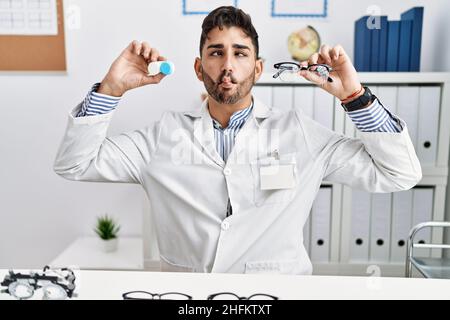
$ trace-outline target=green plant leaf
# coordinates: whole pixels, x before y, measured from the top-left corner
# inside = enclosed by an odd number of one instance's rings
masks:
[[[108,240],[117,238],[120,227],[113,219],[106,214],[106,215],[98,217],[97,220],[97,224],[95,229],[94,230],[96,233],[101,239]]]

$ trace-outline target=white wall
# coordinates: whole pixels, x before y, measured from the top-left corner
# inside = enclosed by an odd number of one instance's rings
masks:
[[[143,193],[140,186],[75,182],[65,181],[52,172],[52,164],[66,125],[67,114],[84,96],[91,84],[102,79],[112,61],[132,39],[147,40],[177,65],[176,75],[166,78],[160,85],[129,92],[123,100],[110,127],[110,134],[140,128],[158,119],[165,109],[182,110],[196,106],[203,88],[193,74],[193,63],[198,51],[198,44],[203,16],[181,16],[181,0],[156,1],[144,0],[113,1],[107,0],[65,0],[65,9],[74,4],[81,9],[81,28],[76,30],[66,29],[66,43],[68,67],[67,74],[0,73],[0,134],[2,138],[0,144],[0,268],[40,268],[80,234],[91,234],[96,216],[107,212],[119,218],[124,236],[142,234],[142,205]],[[398,1],[350,0],[330,0],[329,16],[326,20],[270,18],[270,0],[240,0],[240,6],[251,14],[260,36],[261,54],[267,61],[266,72],[275,61],[290,59],[286,47],[286,40],[290,32],[308,24],[315,26],[325,42],[333,45],[339,43],[353,56],[353,22],[364,14],[368,5],[379,4],[382,14],[388,14],[391,19],[398,19],[401,12],[415,5],[425,5],[422,65],[424,71],[450,71],[449,40],[450,23],[446,17],[450,7],[448,0]]]

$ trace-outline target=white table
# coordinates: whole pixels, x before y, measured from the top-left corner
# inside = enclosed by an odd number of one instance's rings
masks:
[[[77,278],[76,287],[77,299],[122,299],[122,293],[130,291],[143,290],[155,293],[161,293],[175,291],[190,295],[196,300],[204,300],[209,294],[230,291],[242,296],[246,296],[257,293],[264,293],[278,296],[281,300],[306,299],[450,299],[450,280],[410,278],[351,277],[321,276],[258,275],[226,274],[206,274],[121,271],[94,271],[78,270],[74,272]],[[0,293],[0,299],[10,299],[9,295]],[[3,280],[6,270],[0,270],[0,281]]]
[[[118,250],[114,252],[106,253],[101,250],[99,243],[99,239],[95,237],[81,237],[76,240],[53,260],[49,263],[53,267],[59,267],[76,266],[82,269],[103,270],[144,270],[143,255],[143,242],[142,238],[136,237],[123,237],[119,238],[118,246]]]

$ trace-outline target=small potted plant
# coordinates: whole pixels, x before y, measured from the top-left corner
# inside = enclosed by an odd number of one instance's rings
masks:
[[[111,218],[106,214],[97,218],[97,224],[94,230],[100,238],[101,247],[104,252],[113,252],[117,250],[118,246],[118,233],[121,227]]]

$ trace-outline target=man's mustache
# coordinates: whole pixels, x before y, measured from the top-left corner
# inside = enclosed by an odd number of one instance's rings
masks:
[[[236,84],[238,83],[237,79],[235,78],[231,72],[225,71],[219,78],[217,82],[218,86],[219,85],[224,82],[225,78],[229,78],[231,82],[231,83]]]

